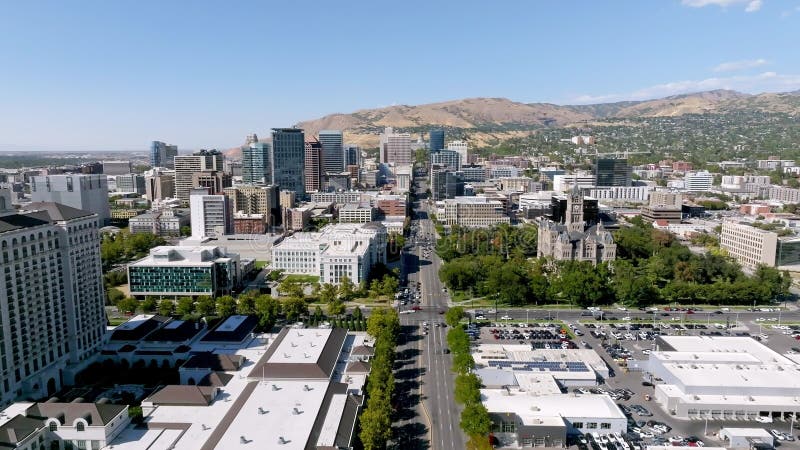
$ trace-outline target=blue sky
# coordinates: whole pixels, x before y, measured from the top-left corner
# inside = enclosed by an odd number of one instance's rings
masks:
[[[234,1],[99,1],[5,2],[0,17],[0,149],[94,150],[143,149],[154,139],[177,144],[182,148],[229,147],[240,144],[247,133],[267,134],[269,129],[332,113],[399,104],[417,104],[469,97],[504,97],[523,102],[587,103],[650,98],[701,90],[728,88],[751,92],[800,90],[800,0],[470,1]]]

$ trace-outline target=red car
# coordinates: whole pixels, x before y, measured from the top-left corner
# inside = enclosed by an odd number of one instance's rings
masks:
[[[414,311],[421,311],[422,309],[423,308],[417,305],[416,305],[411,309]]]

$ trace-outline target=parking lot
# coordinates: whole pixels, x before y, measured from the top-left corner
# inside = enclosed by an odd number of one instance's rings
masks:
[[[800,447],[796,431],[800,424],[791,429],[792,422],[779,419],[772,423],[759,423],[755,421],[729,421],[681,420],[670,416],[652,400],[654,388],[643,372],[628,369],[628,362],[644,361],[654,349],[657,335],[750,336],[782,354],[800,353],[800,325],[779,324],[779,320],[760,320],[755,316],[741,321],[735,314],[707,314],[701,317],[686,313],[677,315],[672,310],[670,315],[654,314],[652,319],[601,321],[590,316],[566,321],[516,322],[508,320],[501,322],[480,321],[481,327],[473,326],[469,334],[475,342],[489,344],[529,344],[534,348],[592,348],[601,356],[611,370],[610,377],[601,385],[569,389],[574,394],[607,394],[615,400],[628,418],[628,434],[616,442],[613,436],[595,439],[588,437],[574,444],[595,450],[637,448],[643,448],[647,445],[723,446],[718,434],[722,427],[746,427],[763,428],[776,435],[776,444],[788,448]]]

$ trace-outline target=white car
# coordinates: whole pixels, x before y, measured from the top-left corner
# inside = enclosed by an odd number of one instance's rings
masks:
[[[509,315],[505,315],[501,317],[501,320],[512,320],[512,317],[508,316]]]
[[[627,311],[627,308],[623,306],[621,306],[617,308],[619,311]]]
[[[477,315],[476,317],[475,315],[475,319],[478,320],[487,320],[485,316],[481,315]]]
[[[763,317],[760,317],[754,320],[757,322],[763,322],[767,320]]]
[[[773,421],[771,417],[769,416],[760,416],[755,419],[755,421],[761,423],[772,423]]]
[[[621,319],[624,321],[630,321],[633,319],[629,316],[626,316]]]

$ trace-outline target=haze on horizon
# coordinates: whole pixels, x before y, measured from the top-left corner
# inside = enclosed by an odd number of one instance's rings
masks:
[[[152,139],[167,141],[185,149],[205,147],[227,148],[241,144],[247,133],[267,135],[270,129],[333,113],[400,104],[414,105],[471,97],[505,97],[515,101],[579,104],[648,99],[712,89],[731,89],[751,93],[800,90],[800,65],[793,45],[800,40],[800,4],[786,0],[666,0],[659,2],[590,2],[578,8],[563,2],[507,2],[499,6],[477,1],[414,2],[391,7],[380,3],[307,1],[268,5],[257,2],[238,2],[234,5],[206,2],[154,2],[9,3],[0,18],[4,35],[0,48],[0,150],[145,150]]]

